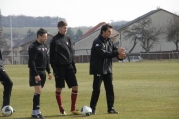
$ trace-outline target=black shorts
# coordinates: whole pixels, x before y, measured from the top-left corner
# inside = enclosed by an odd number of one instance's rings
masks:
[[[44,71],[38,71],[38,73],[41,79],[41,81],[37,81],[35,80],[35,76],[34,71],[33,73],[30,69],[29,72],[29,85],[32,86],[39,86],[44,87],[44,86],[46,79],[46,72]]]
[[[57,71],[58,73],[56,77],[55,75],[56,87],[57,88],[64,88],[65,86],[65,80],[69,88],[73,87],[74,86],[78,86],[76,77],[74,72],[74,68],[73,70],[72,66],[57,66]]]

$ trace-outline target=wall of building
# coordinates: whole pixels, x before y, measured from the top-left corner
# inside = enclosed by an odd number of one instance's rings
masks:
[[[155,13],[150,16],[149,16],[152,20],[153,27],[154,26],[163,27],[163,29],[165,29],[173,15],[173,14],[166,12],[162,10],[159,11]],[[166,34],[163,34],[159,36],[159,42],[153,45],[155,46],[150,50],[151,52],[158,51],[170,51],[175,49],[176,48],[174,43],[172,42],[166,42]],[[132,48],[133,44],[134,44],[132,40],[130,39],[125,40],[124,37],[123,31],[121,31],[121,42],[119,41],[121,44],[121,46],[126,48],[127,50],[127,52]],[[143,52],[145,51],[141,46],[139,41],[138,40],[137,44],[132,52],[132,53]],[[137,24],[135,23],[129,26],[130,29],[133,25]]]

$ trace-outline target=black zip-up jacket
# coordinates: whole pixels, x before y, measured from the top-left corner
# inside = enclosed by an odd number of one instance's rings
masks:
[[[50,72],[49,60],[48,55],[48,50],[47,46],[43,43],[42,44],[40,43],[36,40],[36,41],[32,43],[29,47],[28,52],[29,55],[28,66],[30,69],[30,70],[34,72],[36,76],[38,75],[38,71],[41,71],[46,70],[49,74]]]
[[[72,65],[72,67],[74,70],[76,74],[76,68],[73,55],[73,50],[70,38],[69,36],[61,34],[58,31],[58,34],[53,37],[50,45],[50,62],[52,67],[55,74],[57,73],[57,71],[56,67],[59,66],[67,66]]]
[[[3,61],[1,51],[0,49],[0,68],[3,69],[4,69],[3,65]]]
[[[115,46],[114,45],[111,39],[110,38],[106,39],[100,35],[93,41],[93,42],[91,50],[90,65],[90,74],[103,74],[112,73],[112,58],[117,57],[119,56],[117,55],[119,55],[117,50],[119,49]]]

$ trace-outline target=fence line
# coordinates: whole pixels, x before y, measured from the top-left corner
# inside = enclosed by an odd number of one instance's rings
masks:
[[[164,60],[168,60],[169,62],[173,59],[176,59],[176,61],[179,61],[179,52],[152,52],[150,53],[127,53],[127,56],[138,56],[142,57],[143,61],[148,60],[160,60],[160,61]],[[16,55],[17,56],[11,55],[13,56],[9,55],[2,55],[4,63],[4,64],[8,65],[15,64],[13,65],[20,64],[27,64],[28,62],[28,60],[29,56],[27,55],[18,55],[20,56]],[[90,49],[86,49],[82,50],[76,50],[74,53],[74,57],[75,55],[74,59],[76,63],[86,63],[90,62],[90,53],[91,53]],[[116,62],[118,61],[117,58],[113,58],[113,61]]]

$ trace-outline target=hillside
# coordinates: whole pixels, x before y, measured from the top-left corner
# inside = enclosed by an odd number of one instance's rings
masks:
[[[29,29],[34,32],[36,33],[39,28],[42,28],[40,27],[13,27],[12,30],[13,34],[16,33],[14,34],[19,33],[17,34],[24,36],[22,35],[26,35]],[[57,27],[42,27],[45,29],[51,34],[53,35],[57,33]],[[74,27],[76,28],[71,28],[74,33],[76,33],[78,29],[81,29],[83,33],[83,34],[87,32],[91,27],[87,27],[81,28],[82,27],[78,28],[80,27]],[[11,30],[10,31],[10,27],[3,27],[3,33],[10,34]]]

